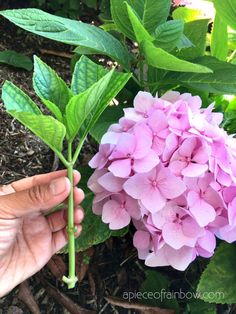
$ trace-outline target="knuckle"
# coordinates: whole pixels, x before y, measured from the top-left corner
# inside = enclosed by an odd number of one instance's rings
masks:
[[[34,186],[30,189],[28,191],[30,201],[33,203],[43,204],[48,199],[47,195],[47,191],[45,187],[40,185],[36,186]]]

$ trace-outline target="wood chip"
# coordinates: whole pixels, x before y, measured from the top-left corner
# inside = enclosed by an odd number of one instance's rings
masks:
[[[163,309],[142,304],[131,302],[114,297],[106,297],[105,299],[109,304],[121,307],[127,309],[133,309],[137,310],[142,314],[173,314],[175,313],[174,310],[168,309]]]
[[[25,303],[31,312],[33,314],[39,314],[41,313],[39,308],[31,291],[28,284],[28,282],[27,280],[20,284],[19,288],[18,297],[21,301]]]

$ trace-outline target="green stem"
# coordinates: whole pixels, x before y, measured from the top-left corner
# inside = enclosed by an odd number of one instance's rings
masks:
[[[83,145],[86,138],[86,136],[85,136],[81,138],[74,154],[72,160],[72,164],[74,165],[76,161],[77,160]]]
[[[68,160],[69,164],[67,168],[68,173],[68,177],[70,181],[71,185],[71,188],[68,200],[68,223],[67,227],[68,241],[69,266],[69,276],[67,277],[63,276],[63,281],[68,284],[68,289],[74,288],[75,284],[78,280],[75,274],[75,238],[74,233],[75,235],[74,216],[74,207],[73,186],[73,172],[72,151],[72,144],[70,141],[68,144]]]
[[[144,88],[144,63],[142,59],[142,56],[140,56],[141,60],[140,58],[139,66],[140,82],[141,87]]]

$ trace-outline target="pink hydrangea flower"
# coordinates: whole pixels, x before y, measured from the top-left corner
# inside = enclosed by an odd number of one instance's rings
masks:
[[[146,265],[152,267],[169,265],[179,270],[184,270],[198,255],[209,259],[214,253],[216,242],[216,237],[229,242],[236,242],[236,139],[229,135],[220,127],[223,117],[221,113],[214,112],[214,104],[202,110],[200,97],[188,93],[182,94],[175,91],[166,92],[162,97],[153,96],[146,92],[139,92],[134,101],[134,107],[124,109],[124,116],[115,124],[110,126],[108,132],[103,136],[98,152],[90,162],[90,167],[97,168],[87,184],[95,195],[93,202],[93,212],[101,216],[103,222],[109,224],[109,229],[116,230],[124,227],[132,222],[137,230],[134,235],[133,242],[138,251],[139,258],[145,260]]]

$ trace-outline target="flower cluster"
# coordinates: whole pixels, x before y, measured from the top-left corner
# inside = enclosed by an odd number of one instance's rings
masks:
[[[231,242],[236,241],[236,140],[230,136],[219,126],[223,118],[223,114],[213,112],[213,104],[205,109],[201,108],[202,103],[200,97],[171,91],[158,98],[146,92],[139,92],[134,101],[134,108],[124,108],[124,116],[120,119],[118,124],[111,125],[107,133],[103,136],[99,150],[90,162],[90,167],[97,168],[87,184],[95,194],[93,205],[94,213],[102,216],[102,222],[109,224],[109,228],[113,230],[125,227],[132,221],[137,230],[134,236],[133,242],[138,251],[139,258],[144,259],[147,266],[163,266],[170,265],[179,270],[184,270],[197,256],[208,257],[213,255],[216,244],[216,237]]]

